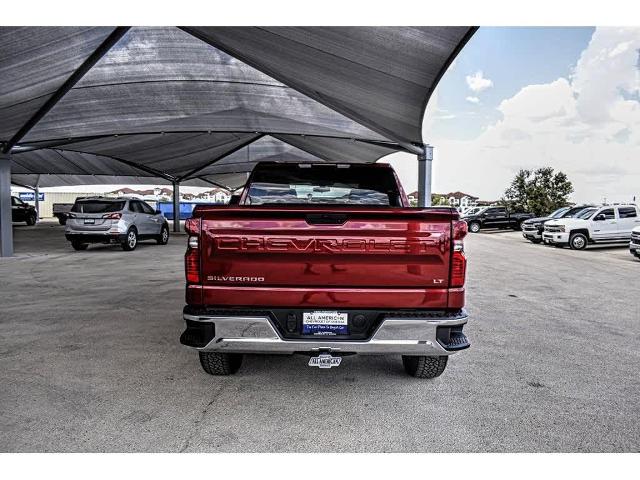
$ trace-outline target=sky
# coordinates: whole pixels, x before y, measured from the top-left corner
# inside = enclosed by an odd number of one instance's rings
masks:
[[[443,193],[460,190],[488,200],[499,199],[517,171],[522,168],[533,169],[549,166],[566,173],[574,186],[573,202],[622,202],[640,198],[640,27],[628,28],[531,28],[481,27],[461,52],[442,79],[427,108],[423,128],[424,141],[435,146],[432,192]],[[394,165],[407,192],[416,190],[417,163],[413,155],[399,153],[382,159]]]

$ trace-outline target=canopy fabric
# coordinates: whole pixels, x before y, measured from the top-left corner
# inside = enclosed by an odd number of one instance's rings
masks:
[[[180,181],[213,182],[235,189],[259,160],[354,163],[373,162],[390,153],[401,150],[416,152],[423,141],[421,127],[427,101],[448,65],[476,29],[471,27],[152,27],[0,27],[0,138],[5,153],[10,152],[15,182],[34,186],[38,174],[40,183],[96,182],[96,176],[134,178],[152,177],[147,183]]]
[[[94,175],[46,174],[38,175],[12,174],[12,184],[24,187],[34,189],[34,180],[38,180],[38,184],[39,188],[67,186],[98,185],[170,185],[173,183],[165,179],[147,176],[126,176]],[[208,188],[223,188],[227,190],[232,191],[244,186],[248,177],[247,173],[235,174],[221,175],[216,178],[221,182],[212,182],[208,180],[198,178],[184,181],[181,186],[199,187]]]

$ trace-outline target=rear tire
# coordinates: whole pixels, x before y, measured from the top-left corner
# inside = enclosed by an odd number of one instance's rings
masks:
[[[480,223],[478,222],[471,222],[470,224],[469,222],[468,228],[469,232],[473,233],[477,233],[480,231],[481,227]]]
[[[200,362],[204,371],[210,375],[221,376],[230,375],[236,373],[242,364],[243,356],[242,354],[223,353],[211,352],[199,352]]]
[[[67,218],[65,217],[58,217],[59,224],[65,226],[67,222]]]
[[[82,251],[87,249],[89,245],[90,244],[84,243],[82,243],[78,241],[72,241],[71,244],[75,251]]]
[[[167,225],[166,224],[162,226],[161,232],[156,241],[160,245],[165,245],[168,243],[169,239],[169,229]]]
[[[446,367],[448,359],[448,356],[409,356],[403,355],[402,359],[405,371],[410,375],[417,378],[429,379],[438,377],[443,373]]]
[[[35,214],[30,214],[32,215],[27,216],[26,220],[26,224],[29,226],[33,226],[35,225],[37,220]]]
[[[138,234],[136,229],[132,227],[127,232],[125,239],[121,244],[123,251],[134,251],[138,243]]]
[[[575,233],[570,236],[569,245],[571,249],[577,250],[581,250],[585,249],[588,243],[587,236],[582,233]]]

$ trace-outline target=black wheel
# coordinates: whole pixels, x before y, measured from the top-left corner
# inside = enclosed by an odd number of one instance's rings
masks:
[[[530,239],[531,242],[535,244],[539,244],[543,241],[540,239]]]
[[[156,241],[160,245],[165,245],[168,243],[169,239],[169,229],[167,225],[166,224],[162,226],[161,232]]]
[[[83,243],[75,240],[71,242],[73,249],[79,251],[85,250],[87,249],[89,245],[87,243]]]
[[[26,219],[26,224],[29,226],[34,226],[36,223],[36,215],[34,214],[30,214]]]
[[[125,240],[121,243],[123,251],[131,251],[135,249],[137,245],[138,241],[138,235],[137,230],[132,226],[127,232]]]
[[[236,373],[242,364],[243,356],[242,354],[221,353],[213,352],[199,352],[200,363],[205,372],[211,375],[218,375],[216,376],[228,375]]]
[[[476,233],[480,231],[481,227],[480,223],[478,222],[470,222],[468,226],[468,230],[472,233]]]
[[[67,218],[65,217],[58,217],[59,224],[62,225],[66,225],[67,221]]]
[[[403,355],[402,358],[403,364],[406,372],[410,375],[417,378],[434,378],[440,376],[444,371],[446,367],[448,359],[448,356],[407,356]]]
[[[571,249],[580,250],[585,249],[588,243],[587,236],[582,233],[575,233],[570,235],[569,245]]]
[[[522,222],[518,221],[512,228],[516,231],[521,231],[522,229]]]

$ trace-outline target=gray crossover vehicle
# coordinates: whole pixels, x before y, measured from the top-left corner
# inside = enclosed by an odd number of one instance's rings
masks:
[[[139,241],[149,239],[154,239],[161,245],[167,244],[169,239],[169,227],[166,219],[159,211],[155,210],[145,202],[137,199],[121,198],[87,197],[76,199],[68,217],[65,229],[65,235],[75,250],[85,250],[90,243],[119,243],[124,251],[130,251],[135,249]]]

